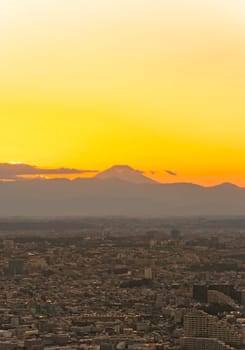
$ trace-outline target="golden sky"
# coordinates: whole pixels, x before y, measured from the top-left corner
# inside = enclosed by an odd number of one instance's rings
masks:
[[[245,186],[245,81],[245,0],[49,0],[0,0],[0,162],[22,162],[43,167],[70,167],[82,169],[104,169],[115,164],[127,164],[147,172],[155,171],[155,178],[163,182],[184,181],[199,183],[207,185],[228,181]],[[170,169],[179,175],[173,176],[166,174],[165,169]]]

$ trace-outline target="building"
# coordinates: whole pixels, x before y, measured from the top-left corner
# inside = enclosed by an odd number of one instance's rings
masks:
[[[187,337],[183,337],[181,340],[181,349],[184,350],[234,350],[236,349],[232,347],[215,338],[203,338]]]
[[[194,285],[193,288],[193,299],[202,303],[207,303],[208,297],[208,286],[206,285]]]
[[[220,320],[216,317],[199,310],[193,310],[184,315],[184,333],[185,337],[204,338],[214,338],[219,340],[226,344],[234,347],[238,347],[244,344],[244,337],[243,333],[237,330],[236,327],[228,323],[224,320]]]
[[[152,280],[153,278],[153,272],[151,267],[146,267],[144,270],[144,278],[147,279]]]
[[[24,263],[23,259],[10,259],[8,263],[8,267],[7,272],[9,275],[14,276],[19,274],[23,274],[24,270]]]
[[[208,285],[204,284],[199,284],[201,285],[194,285],[193,288],[193,298],[197,301],[201,302],[202,303],[207,303],[208,301],[208,291],[217,291],[231,298],[240,305],[242,302],[242,292],[235,289],[233,285],[229,284],[212,284]]]
[[[219,304],[223,304],[228,305],[233,308],[237,307],[233,299],[229,296],[223,293],[216,290],[208,290],[208,303]]]

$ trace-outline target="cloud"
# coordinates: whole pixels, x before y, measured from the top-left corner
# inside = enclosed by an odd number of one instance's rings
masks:
[[[165,170],[165,174],[166,173],[169,175],[174,176],[178,176],[176,175],[178,174],[173,171],[169,170]]]
[[[57,168],[53,169],[47,168],[49,169],[41,168],[36,166],[30,165],[23,163],[9,164],[11,163],[0,163],[0,179],[17,179],[22,177],[23,176],[27,176],[34,175],[32,176],[53,175],[63,175],[61,174],[67,175],[76,174],[95,173],[98,171],[96,170],[85,170],[70,168]]]

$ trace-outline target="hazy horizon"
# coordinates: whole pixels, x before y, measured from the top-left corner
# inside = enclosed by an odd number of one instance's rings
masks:
[[[119,179],[123,181],[141,184],[142,183],[171,184],[181,184],[183,183],[196,185],[208,188],[209,187],[214,187],[225,184],[230,184],[240,188],[245,187],[231,182],[220,182],[204,185],[200,183],[196,183],[189,181],[183,181],[182,177],[172,171],[167,169],[160,172],[165,175],[164,180],[159,180],[155,178],[154,171],[143,171],[124,164],[113,165],[107,169],[99,170],[67,168],[63,167],[57,168],[43,168],[33,165],[22,163],[17,163],[0,163],[0,183],[9,182],[13,182],[22,180],[54,180],[62,179],[67,180],[98,179],[102,180],[111,179]],[[141,181],[134,179],[135,175],[142,177]],[[106,176],[102,175],[106,174]]]

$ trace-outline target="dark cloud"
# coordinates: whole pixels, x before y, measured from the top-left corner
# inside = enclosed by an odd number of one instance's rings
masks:
[[[64,168],[46,169],[22,163],[18,164],[0,163],[0,179],[17,179],[22,176],[29,175],[37,176],[40,175],[60,175],[65,174],[63,175],[74,174],[95,173],[98,171],[94,170],[85,170],[70,168]]]
[[[176,175],[178,174],[173,171],[169,170],[165,170],[165,174],[166,173],[169,175],[174,176],[178,176]]]

